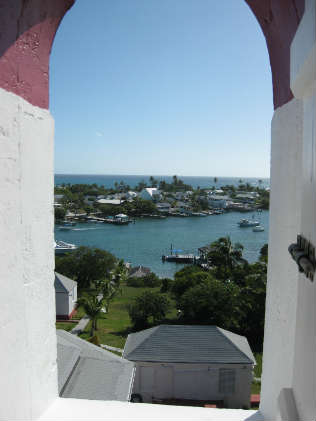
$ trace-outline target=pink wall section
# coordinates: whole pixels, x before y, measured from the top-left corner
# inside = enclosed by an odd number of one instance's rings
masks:
[[[34,105],[48,109],[49,105],[49,57],[54,37],[61,20],[66,12],[73,4],[75,0],[0,0],[0,87],[8,91],[15,93]]]
[[[300,21],[304,13],[305,5],[305,0],[245,0],[255,15],[260,25],[265,36],[269,53],[272,73],[274,105],[275,109],[290,101],[293,97],[290,87],[290,46]]]

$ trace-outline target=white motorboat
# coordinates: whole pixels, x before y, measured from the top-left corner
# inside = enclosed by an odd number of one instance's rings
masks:
[[[253,229],[253,232],[260,232],[264,231],[264,227],[260,225],[257,226],[256,225]]]
[[[260,223],[258,221],[246,219],[241,219],[238,224],[241,227],[255,227],[260,225]]]
[[[63,241],[55,241],[54,244],[55,254],[64,254],[66,253],[75,251],[77,248],[77,246],[73,244],[67,243]]]

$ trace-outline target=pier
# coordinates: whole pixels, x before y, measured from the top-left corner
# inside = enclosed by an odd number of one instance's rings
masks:
[[[170,255],[163,255],[162,257],[162,261],[164,262],[169,261],[167,262],[185,263],[194,264],[199,260],[199,256],[196,256],[192,254],[172,254]]]

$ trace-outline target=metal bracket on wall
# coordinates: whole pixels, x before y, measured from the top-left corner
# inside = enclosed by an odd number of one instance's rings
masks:
[[[303,272],[307,278],[309,278],[313,283],[314,275],[316,268],[315,247],[307,240],[301,235],[297,235],[297,243],[291,244],[288,249],[290,254],[297,264],[300,272]]]

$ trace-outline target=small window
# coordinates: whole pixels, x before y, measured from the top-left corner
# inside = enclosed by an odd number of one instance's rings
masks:
[[[219,393],[227,394],[231,394],[235,392],[235,369],[229,369],[223,368],[219,370]]]

